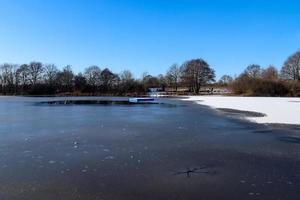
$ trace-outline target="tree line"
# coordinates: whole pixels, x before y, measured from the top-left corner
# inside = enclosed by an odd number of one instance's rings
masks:
[[[259,96],[300,96],[300,50],[287,58],[280,70],[271,65],[265,68],[255,64],[250,65],[239,75],[234,77],[227,75],[222,76],[217,82],[215,79],[215,72],[204,59],[192,59],[187,61],[180,65],[176,64],[171,65],[167,70],[165,74],[154,76],[144,72],[141,78],[135,78],[129,70],[125,70],[120,73],[114,73],[108,68],[101,68],[96,65],[90,66],[86,68],[82,72],[75,74],[69,64],[61,69],[53,64],[44,64],[40,62],[32,62],[20,65],[5,63],[0,66],[0,94],[5,95],[124,95],[128,96],[145,95],[149,90],[149,88],[159,88],[169,94],[199,94],[204,85],[207,88],[225,88],[230,89],[233,93],[238,95]]]
[[[300,50],[287,58],[280,70],[277,70],[277,68],[271,65],[263,69],[260,65],[254,64],[249,65],[240,75],[234,78],[230,76],[226,75],[222,76],[220,80],[219,79],[219,84],[227,86],[231,88],[235,94],[241,95],[254,96],[300,96]]]
[[[65,66],[60,70],[55,64],[44,64],[40,62],[33,61],[28,64],[21,65],[5,63],[0,66],[0,94],[5,95],[93,95],[142,95],[147,93],[150,88],[160,88],[163,92],[167,88],[172,88],[176,93],[179,87],[187,88],[188,91],[198,94],[200,90],[201,86],[213,82],[215,77],[215,71],[202,59],[193,59],[185,62],[180,66],[176,64],[172,65],[168,70],[166,74],[161,74],[157,76],[153,76],[145,72],[140,79],[136,79],[129,70],[125,70],[120,73],[114,73],[108,68],[101,69],[100,67],[95,65],[85,68],[84,71],[77,74],[74,73],[70,65]]]

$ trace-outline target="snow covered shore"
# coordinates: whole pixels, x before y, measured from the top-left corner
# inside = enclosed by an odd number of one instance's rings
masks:
[[[257,123],[268,123],[291,124],[296,124],[300,125],[300,98],[289,98],[267,97],[237,97],[215,96],[189,96],[188,98],[183,100],[193,101],[199,104],[209,106],[213,108],[218,108],[233,109],[237,110],[246,111],[257,112],[266,114],[266,117],[246,117],[246,119],[253,121]]]

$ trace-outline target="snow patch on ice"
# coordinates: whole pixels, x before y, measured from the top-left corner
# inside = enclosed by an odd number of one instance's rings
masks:
[[[278,97],[237,97],[215,96],[189,96],[189,97],[181,100],[193,101],[199,104],[209,106],[213,108],[221,108],[234,109],[243,111],[247,111],[263,113],[267,115],[263,117],[246,117],[247,119],[257,123],[269,123],[292,124],[300,124],[300,116],[299,118],[300,110],[300,105],[294,102],[300,101],[300,98]]]

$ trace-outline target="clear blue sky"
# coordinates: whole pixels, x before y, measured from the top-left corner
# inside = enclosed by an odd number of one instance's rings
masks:
[[[216,70],[218,78],[223,74],[239,74],[248,64],[255,63],[265,66],[271,64],[279,68],[289,55],[300,49],[300,1],[284,0],[225,0],[221,1],[181,0],[52,0],[0,0],[0,62],[27,63],[33,60],[56,64],[61,67],[70,63],[76,72],[82,71],[86,66],[97,64],[102,68],[107,66],[115,72],[119,72],[123,69],[129,69],[138,77],[146,71],[154,75],[165,72],[172,63],[180,63],[193,58],[203,58]]]

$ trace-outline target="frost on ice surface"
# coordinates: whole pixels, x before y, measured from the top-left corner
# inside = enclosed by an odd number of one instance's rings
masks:
[[[47,162],[50,164],[55,164],[56,162],[57,161],[51,160]]]
[[[105,159],[108,160],[113,160],[114,158],[114,156],[106,156]]]

